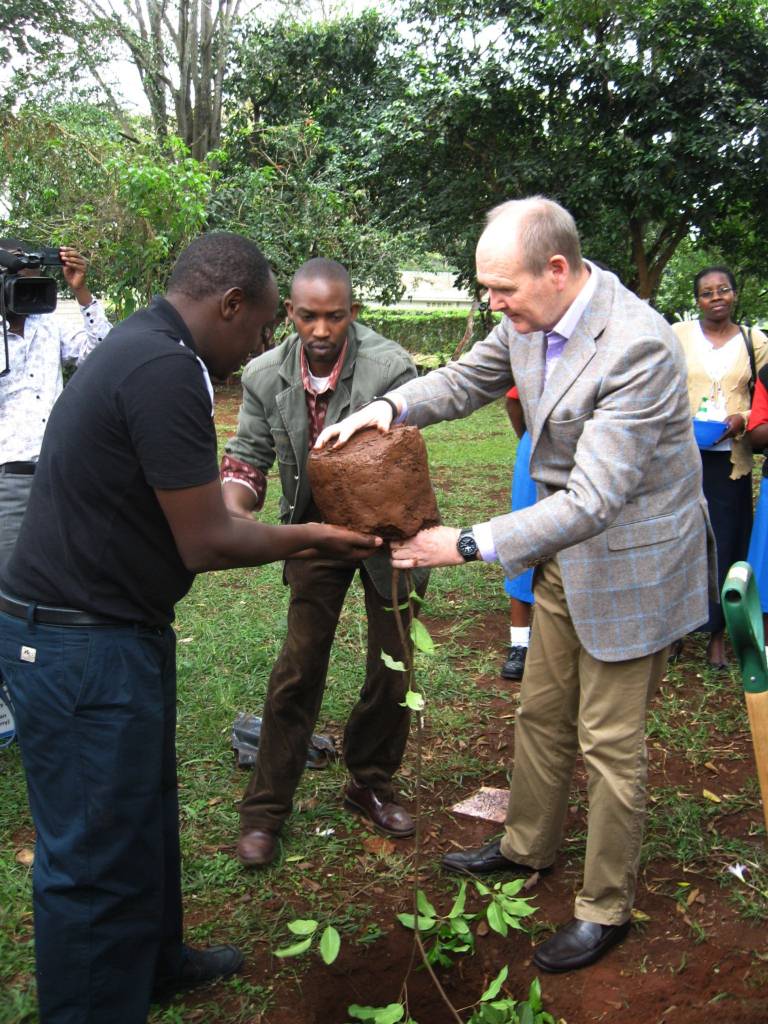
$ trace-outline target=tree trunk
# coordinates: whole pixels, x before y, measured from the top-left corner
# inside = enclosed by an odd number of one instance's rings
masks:
[[[107,24],[128,49],[139,74],[143,90],[149,103],[153,126],[158,139],[164,141],[173,127],[169,124],[168,109],[170,100],[175,113],[175,130],[196,158],[202,160],[220,141],[223,83],[232,35],[241,0],[125,0],[125,7],[116,7],[118,0],[84,0],[85,8],[93,18]]]
[[[630,218],[629,225],[633,261],[636,272],[627,284],[641,299],[652,300],[658,289],[664,269],[690,228],[690,218],[685,210],[675,223],[665,225],[661,228],[652,244],[646,248],[647,223],[637,218]]]

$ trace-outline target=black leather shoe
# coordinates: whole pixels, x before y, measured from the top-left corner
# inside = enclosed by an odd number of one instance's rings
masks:
[[[526,657],[528,648],[520,645],[513,645],[509,649],[507,658],[501,668],[500,673],[501,677],[511,680],[521,680],[523,675]]]
[[[344,794],[346,806],[362,815],[381,832],[393,838],[404,838],[413,835],[415,831],[415,823],[408,811],[402,806],[392,801],[382,801],[372,789],[359,785],[353,780],[347,784]]]
[[[669,649],[668,662],[671,664],[675,664],[681,661],[684,648],[684,638],[680,638],[672,642]]]
[[[233,945],[226,944],[199,949],[187,946],[183,947],[181,968],[177,974],[164,976],[156,980],[153,992],[153,1000],[166,999],[175,992],[201,985],[212,981],[225,979],[237,973],[243,965],[244,957],[240,950]]]
[[[578,969],[595,963],[611,948],[623,940],[630,929],[630,921],[617,925],[603,925],[596,923],[574,919],[535,950],[533,960],[537,967],[549,972],[563,972]]]
[[[500,871],[514,872],[519,876],[529,875],[540,869],[541,873],[551,871],[550,867],[538,869],[509,860],[500,852],[500,839],[496,839],[482,847],[465,851],[452,852],[445,855],[442,860],[443,866],[451,871],[463,873],[485,874]]]

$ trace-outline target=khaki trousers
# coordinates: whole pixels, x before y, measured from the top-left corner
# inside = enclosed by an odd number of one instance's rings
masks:
[[[645,724],[648,705],[664,674],[669,648],[644,657],[612,663],[595,660],[581,646],[569,614],[557,560],[551,559],[538,571],[534,586],[535,606],[532,634],[521,690],[521,704],[515,727],[515,757],[502,852],[509,859],[538,868],[552,865],[563,834],[576,755],[580,749],[588,775],[588,830],[583,885],[575,900],[575,918],[612,926],[628,920],[633,902],[645,819],[647,762]]]

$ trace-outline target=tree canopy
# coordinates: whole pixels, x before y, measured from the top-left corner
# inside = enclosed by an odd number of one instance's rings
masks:
[[[285,281],[297,263],[319,252],[348,262],[357,286],[386,299],[397,293],[398,266],[437,252],[467,284],[473,281],[474,246],[488,208],[508,198],[544,192],[574,212],[587,253],[607,264],[643,297],[658,298],[668,315],[676,310],[670,289],[660,288],[666,268],[678,273],[676,254],[719,253],[745,281],[765,281],[762,241],[768,233],[768,199],[765,188],[768,140],[768,11],[765,0],[737,0],[726,6],[711,0],[577,0],[566,8],[552,0],[415,0],[408,8],[308,20],[291,14],[267,19],[257,9],[239,19],[239,0],[200,5],[199,0],[84,0],[62,16],[45,0],[32,0],[32,6],[12,5],[0,18],[0,42],[23,63],[4,104],[6,227],[73,241],[97,255],[117,294],[128,288],[136,300],[163,281],[163,270],[140,270],[138,261],[123,254],[143,249],[159,268],[193,232],[218,225],[246,232],[262,243]],[[149,111],[143,118],[125,112],[108,74],[116,53],[127,53],[139,72]],[[120,238],[128,248],[110,250],[108,240]],[[19,34],[32,17],[38,29]]]
[[[761,232],[766,223],[765,189],[768,128],[768,21],[765,4],[744,0],[725,6],[710,0],[649,0],[645,3],[583,0],[565,8],[554,0],[528,0],[524,4],[444,2],[414,8],[423,43],[408,93],[389,107],[380,123],[368,129],[375,144],[374,195],[427,222],[433,247],[451,254],[470,276],[469,243],[486,209],[505,198],[543,192],[563,202],[577,217],[589,252],[613,267],[641,296],[652,297],[674,249],[693,231],[710,233],[737,203]]]

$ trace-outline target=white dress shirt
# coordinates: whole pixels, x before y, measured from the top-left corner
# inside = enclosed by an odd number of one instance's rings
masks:
[[[0,378],[0,463],[28,461],[37,461],[45,428],[53,405],[63,388],[62,365],[77,365],[101,342],[111,328],[102,304],[96,298],[86,307],[81,307],[84,323],[82,328],[74,329],[65,325],[53,313],[26,316],[23,336],[8,331],[9,373]]]

